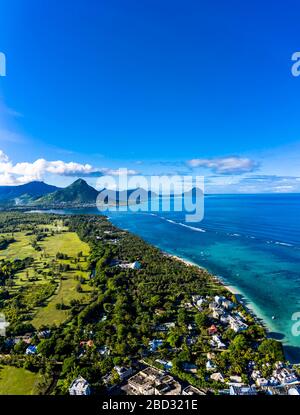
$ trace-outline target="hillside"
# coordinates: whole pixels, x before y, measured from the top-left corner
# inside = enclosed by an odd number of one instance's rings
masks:
[[[43,196],[54,192],[58,190],[59,188],[55,186],[49,185],[43,182],[35,181],[23,185],[15,186],[0,186],[0,204],[11,205],[21,204],[25,204],[37,198],[43,197]]]
[[[75,181],[75,182],[63,189],[60,189],[52,193],[42,197],[34,201],[34,205],[40,205],[45,206],[50,205],[52,206],[58,204],[95,204],[98,195],[98,191],[89,185],[83,179],[79,179]]]

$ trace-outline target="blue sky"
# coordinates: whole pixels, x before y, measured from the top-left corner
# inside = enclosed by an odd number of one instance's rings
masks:
[[[37,179],[60,185],[68,184],[78,177],[85,176],[91,184],[95,184],[97,174],[113,173],[121,166],[143,174],[204,174],[207,192],[300,192],[299,152],[300,148],[299,98],[300,79],[291,75],[292,53],[300,50],[299,31],[300,6],[298,1],[275,2],[270,0],[245,2],[230,0],[226,1],[128,0],[70,1],[11,0],[0,4],[0,51],[6,54],[7,77],[0,77],[0,184],[16,184]]]

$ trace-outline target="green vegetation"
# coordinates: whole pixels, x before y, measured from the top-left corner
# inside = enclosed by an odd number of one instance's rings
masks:
[[[43,325],[59,324],[66,320],[70,314],[70,304],[72,300],[79,301],[83,304],[88,303],[91,289],[86,283],[90,276],[89,266],[87,261],[89,254],[89,246],[80,240],[75,232],[69,232],[60,218],[49,221],[48,215],[34,215],[33,223],[26,224],[25,220],[30,215],[22,215],[24,222],[10,224],[10,219],[14,217],[13,213],[9,215],[3,214],[7,221],[2,223],[2,238],[8,238],[8,235],[13,235],[14,242],[8,245],[6,249],[0,250],[0,290],[0,304],[5,305],[3,309],[11,324],[13,331],[14,325],[18,325],[23,321],[30,321],[37,328]],[[83,284],[80,292],[76,289],[80,280]],[[57,304],[65,304],[62,309],[56,308]]]
[[[86,204],[95,204],[99,192],[87,184],[84,180],[78,179],[73,183],[69,186],[64,189],[61,189],[49,194],[44,196],[41,198],[34,201],[34,205],[40,205],[45,206],[63,204],[79,204],[77,205]]]
[[[277,360],[283,360],[282,345],[274,340],[266,339],[265,331],[234,297],[206,271],[195,266],[189,266],[169,256],[135,236],[114,227],[105,217],[83,215],[65,216],[11,212],[0,214],[0,233],[3,238],[12,237],[16,240],[0,253],[0,312],[4,312],[10,323],[8,330],[9,341],[0,340],[1,361],[7,365],[27,369],[43,375],[44,382],[39,382],[38,393],[66,394],[74,377],[80,375],[87,379],[96,393],[104,390],[103,377],[112,373],[115,365],[135,365],[142,360],[161,369],[165,362],[171,362],[170,372],[178,378],[195,386],[217,391],[225,385],[211,379],[211,372],[206,362],[211,361],[216,371],[221,372],[226,382],[232,376],[240,375],[245,382],[249,381],[249,364],[253,364],[267,376]],[[228,323],[217,323],[211,308],[216,294],[233,307],[232,316],[245,323],[242,332],[235,332]],[[213,324],[224,346],[213,346],[210,330]],[[38,347],[33,356],[24,354],[29,344]],[[196,308],[193,299],[196,295],[204,301],[201,307]],[[136,261],[140,262],[137,270],[129,265]],[[150,347],[150,342],[159,340],[157,347]]]

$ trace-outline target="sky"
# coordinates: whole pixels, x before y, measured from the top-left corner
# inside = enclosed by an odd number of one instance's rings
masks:
[[[130,175],[204,175],[205,191],[211,193],[300,192],[300,110],[299,106],[300,78],[292,75],[292,55],[300,49],[299,27],[300,5],[297,0],[288,0],[284,2],[226,0],[205,1],[151,0],[71,0],[44,2],[37,0],[0,0],[0,53],[5,54],[6,76],[0,76],[0,185],[14,185],[40,179],[59,186],[66,186],[80,176],[94,186],[101,175],[118,175],[118,168],[127,168]]]

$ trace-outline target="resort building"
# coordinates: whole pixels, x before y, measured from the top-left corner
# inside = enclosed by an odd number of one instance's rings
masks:
[[[229,324],[231,329],[237,333],[238,333],[247,329],[248,327],[249,326],[240,319],[240,318],[229,315]]]
[[[90,386],[89,384],[83,377],[79,376],[78,378],[73,381],[69,389],[69,394],[72,395],[90,395],[91,393]]]
[[[230,386],[230,395],[257,395],[257,392],[255,388],[254,387],[246,386],[241,387],[235,386]]]
[[[285,367],[279,369],[277,369],[273,371],[273,375],[280,383],[281,384],[288,384],[299,381],[298,380],[298,378],[294,371],[289,369]]]
[[[213,335],[217,333],[218,331],[217,327],[214,325],[212,325],[208,330],[208,334],[211,335]]]

